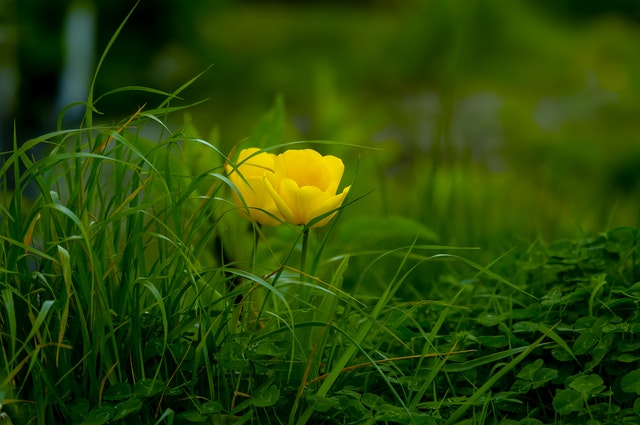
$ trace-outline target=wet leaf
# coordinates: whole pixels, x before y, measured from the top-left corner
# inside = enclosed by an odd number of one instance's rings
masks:
[[[143,408],[143,403],[140,399],[132,398],[118,403],[114,408],[114,413],[113,420],[118,420],[135,413],[137,413]]]
[[[597,394],[603,391],[606,388],[602,385],[604,381],[600,376],[593,374],[578,377],[569,383],[569,387],[576,391],[584,396],[589,396]]]
[[[550,381],[558,376],[558,372],[556,369],[548,368],[542,368],[536,372],[533,382],[533,388],[538,388]]]
[[[132,390],[131,385],[123,382],[111,386],[106,389],[103,396],[103,399],[109,401],[118,401],[126,399],[132,397]]]
[[[573,345],[572,350],[575,355],[580,355],[584,354],[588,352],[590,348],[597,344],[598,340],[598,336],[591,331],[585,331],[578,336]]]
[[[530,333],[535,332],[539,328],[539,324],[534,322],[522,321],[524,322],[519,322],[515,323],[512,327],[512,331],[515,333],[520,332],[526,333]]]
[[[222,404],[218,402],[212,401],[200,405],[198,409],[200,413],[204,415],[217,414],[221,412],[222,412],[223,408]]]
[[[557,360],[564,362],[570,361],[574,360],[570,353],[569,354],[566,350],[559,348],[553,348],[551,351],[552,356]]]
[[[92,409],[83,420],[79,425],[102,425],[108,423],[113,416],[115,410],[111,407],[99,407],[101,408]]]
[[[207,421],[208,417],[202,414],[197,410],[191,410],[181,414],[180,417],[184,419],[189,422],[196,423],[202,423]]]
[[[494,326],[504,321],[509,316],[501,315],[496,315],[488,313],[480,314],[476,320],[478,323],[484,326]]]
[[[580,411],[583,407],[584,401],[580,393],[570,389],[564,389],[557,392],[553,400],[552,404],[554,408],[558,414],[563,415],[569,414],[576,411]]]
[[[164,388],[164,383],[158,380],[146,379],[142,379],[135,383],[133,389],[133,393],[138,397],[151,397],[160,394]]]
[[[528,381],[533,381],[536,373],[542,366],[545,362],[541,359],[537,359],[531,363],[525,365],[517,375],[517,377]]]

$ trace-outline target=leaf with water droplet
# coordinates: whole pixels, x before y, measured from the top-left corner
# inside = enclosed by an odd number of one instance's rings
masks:
[[[115,413],[113,419],[114,420],[118,420],[130,415],[138,412],[142,409],[143,405],[142,401],[140,399],[132,398],[118,403],[114,408]]]
[[[597,394],[601,392],[606,388],[602,385],[604,381],[600,376],[593,374],[578,377],[569,383],[569,387],[578,392],[584,396],[591,396]]]

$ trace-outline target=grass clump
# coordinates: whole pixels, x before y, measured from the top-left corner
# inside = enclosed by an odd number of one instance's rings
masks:
[[[211,142],[194,136],[188,128],[169,131],[166,113],[180,110],[163,101],[159,107],[140,110],[113,126],[58,131],[26,142],[12,153],[2,171],[15,173],[16,191],[3,190],[1,217],[0,399],[5,419],[15,424],[38,423],[114,424],[121,423],[395,423],[418,424],[488,423],[633,423],[640,415],[638,400],[638,329],[639,234],[636,228],[617,228],[582,240],[561,240],[510,252],[487,265],[478,264],[449,247],[414,243],[389,249],[340,252],[339,240],[330,237],[340,218],[311,234],[306,227],[286,226],[271,228],[247,225],[231,197],[233,186],[222,170],[230,159]],[[274,146],[273,128],[263,122],[254,137]],[[38,144],[47,145],[50,153],[35,161],[26,152]],[[18,195],[28,188],[38,195],[30,200]],[[308,257],[306,270],[298,267],[301,257]],[[387,228],[392,234],[398,220],[394,217]]]
[[[0,424],[183,424],[198,423],[341,424],[346,423],[443,424],[636,423],[640,417],[639,356],[640,236],[637,228],[617,228],[578,240],[561,240],[510,251],[487,264],[471,260],[461,248],[430,244],[439,234],[418,223],[398,217],[377,217],[342,230],[342,210],[357,204],[359,194],[350,192],[343,205],[324,213],[336,215],[324,228],[312,229],[319,216],[300,226],[284,224],[270,229],[244,219],[250,205],[232,199],[241,192],[224,169],[241,170],[215,136],[205,140],[188,124],[177,129],[168,121],[185,110],[177,96],[190,82],[173,93],[131,87],[162,98],[157,106],[141,108],[113,125],[98,125],[93,115],[101,99],[87,101],[84,126],[43,135],[16,145],[0,169],[0,402]],[[284,108],[279,100],[247,141],[270,152],[311,143],[282,143]],[[36,159],[28,154],[35,147],[48,153]],[[336,148],[341,146],[326,142],[319,147]],[[8,172],[16,186],[8,187]]]

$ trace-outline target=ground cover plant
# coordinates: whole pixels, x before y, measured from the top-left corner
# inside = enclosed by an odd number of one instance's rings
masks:
[[[180,90],[163,98],[157,107],[140,109],[113,126],[93,126],[91,107],[87,110],[86,127],[47,134],[18,146],[1,171],[14,173],[15,191],[3,190],[2,222],[1,400],[4,423],[378,423],[636,423],[640,415],[638,379],[640,248],[637,228],[618,228],[582,239],[533,244],[481,265],[470,259],[474,252],[461,248],[414,243],[389,249],[340,252],[330,237],[340,225],[340,212],[359,200],[357,194],[322,212],[323,228],[311,229],[318,220],[268,228],[246,219],[251,212],[242,206],[241,182],[229,170],[242,170],[242,161],[184,129],[171,130],[164,125],[167,115],[184,109],[173,105]],[[298,149],[300,143],[279,144],[278,113],[268,115],[249,140],[264,143],[267,152]],[[37,144],[46,144],[51,153],[35,161],[26,153]],[[403,231],[402,223],[390,221],[388,232]],[[18,196],[31,186],[34,199]]]
[[[527,241],[501,250],[442,244],[442,229],[397,216],[365,216],[357,207],[370,201],[372,188],[361,183],[378,179],[371,164],[329,159],[377,152],[365,146],[326,142],[290,141],[285,136],[286,111],[280,99],[236,148],[225,150],[217,136],[202,137],[188,112],[200,101],[186,102],[179,97],[198,80],[194,78],[173,92],[130,86],[87,99],[83,124],[17,143],[0,170],[0,424],[112,424],[269,423],[531,424],[638,423],[640,419],[639,357],[640,233],[635,227],[617,227],[571,239]],[[320,177],[312,179],[313,193],[281,192],[281,179],[264,173],[286,173],[286,157],[305,149],[322,152],[321,158],[306,151],[305,169],[295,171],[296,176],[319,169],[329,183],[319,188]],[[113,124],[101,123],[97,114],[104,99],[134,90],[154,100],[143,107],[128,105]],[[431,185],[420,192],[436,203],[443,198]],[[35,158],[29,153],[38,146],[47,154]],[[16,187],[7,186],[9,172]],[[321,204],[307,208],[323,195]]]

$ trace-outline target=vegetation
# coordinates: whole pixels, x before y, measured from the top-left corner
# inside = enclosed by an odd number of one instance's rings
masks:
[[[419,121],[399,112],[395,118],[407,126],[373,140],[391,121],[379,106],[359,109],[362,122],[351,122],[347,106],[366,105],[366,95],[337,96],[330,71],[320,71],[313,129],[303,134],[280,96],[240,143],[223,139],[216,128],[205,128],[201,101],[190,99],[204,72],[171,92],[134,85],[101,93],[94,90],[124,24],[115,33],[100,61],[80,126],[64,128],[24,141],[15,133],[13,148],[0,169],[0,424],[631,424],[640,422],[640,231],[638,229],[633,147],[626,146],[620,137],[635,128],[618,113],[632,114],[637,105],[632,99],[587,110],[563,109],[569,118],[540,117],[539,127],[527,122],[525,114],[535,102],[531,91],[496,85],[508,105],[528,104],[504,111],[504,128],[493,128],[492,96],[461,95],[444,80],[433,104],[427,94],[407,103],[410,110],[438,105],[431,130],[423,130],[416,138],[402,136],[416,129]],[[287,205],[292,210],[279,210],[290,199],[279,192],[278,178],[249,174],[247,165],[263,164],[282,153],[307,147],[344,160],[339,166],[331,159],[331,190],[326,199],[340,198],[329,210],[325,203],[316,217],[295,218],[305,205]],[[458,140],[486,140],[484,131],[523,141],[517,148],[456,144]],[[132,113],[97,115],[131,93],[148,99],[146,106],[123,105]],[[263,180],[273,203],[253,204],[248,187]],[[458,75],[462,83],[482,86],[496,74],[488,62],[471,83],[471,77]],[[620,124],[606,148],[596,142],[612,122]],[[527,162],[549,155],[548,169],[538,171]],[[584,105],[579,95],[554,100],[563,105]],[[585,129],[576,116],[604,117]],[[567,205],[566,194],[589,182],[588,190],[572,193],[573,204]],[[485,119],[478,128],[464,124],[465,118]],[[608,172],[629,159],[619,177]],[[443,6],[439,13],[461,13],[461,8]],[[500,17],[502,12],[476,5],[477,9]],[[326,134],[333,142],[302,135]],[[300,112],[299,99],[293,98],[293,114]],[[409,77],[411,66],[394,71]],[[433,131],[426,146],[423,132]]]

